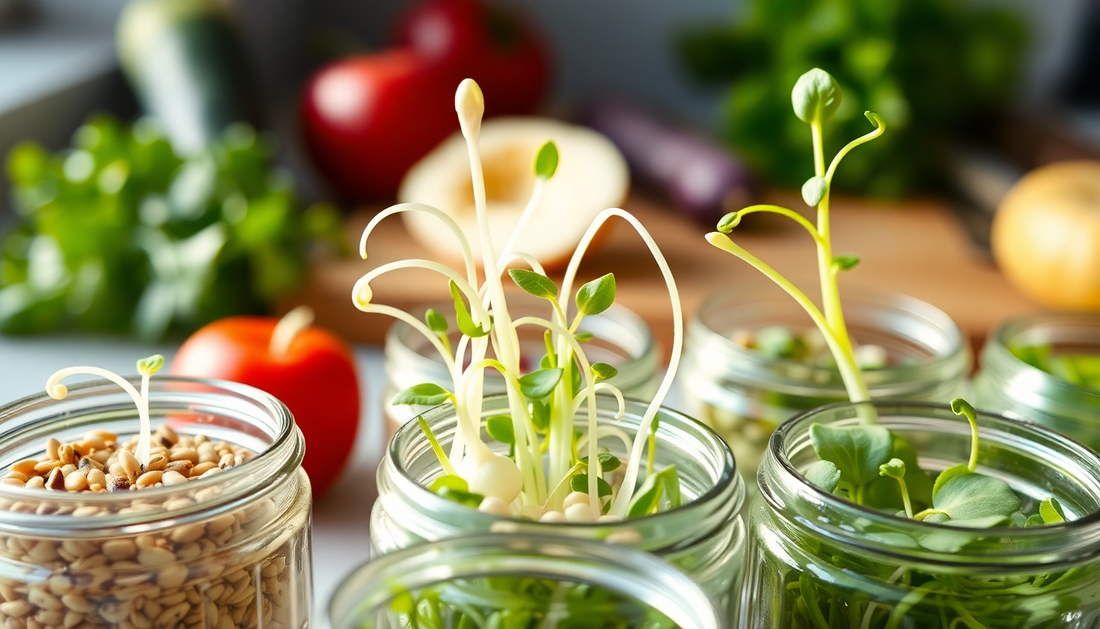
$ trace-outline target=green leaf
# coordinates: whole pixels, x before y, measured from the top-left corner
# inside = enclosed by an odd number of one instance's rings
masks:
[[[844,271],[850,270],[856,267],[861,261],[859,257],[854,255],[840,255],[833,257],[832,262],[839,270]]]
[[[812,207],[817,207],[821,202],[825,195],[827,188],[827,182],[823,177],[815,176],[807,180],[803,185],[801,190],[803,199],[807,206]]]
[[[666,468],[648,476],[633,498],[628,509],[627,518],[638,518],[658,511],[662,494],[666,495],[670,509],[679,508],[681,501],[681,496],[678,472],[673,464]]]
[[[150,376],[158,372],[163,367],[165,360],[162,355],[157,354],[139,360],[137,363],[137,369],[140,374],[144,376]]]
[[[574,335],[575,340],[581,343],[587,342],[591,341],[594,337],[593,333],[587,332],[581,332]]]
[[[895,458],[891,458],[887,463],[880,465],[880,475],[896,479],[903,479],[906,473],[906,465],[901,459]]]
[[[467,491],[469,490],[467,481],[461,477],[456,475],[444,475],[436,478],[428,487],[428,491],[439,494],[445,488],[450,490]]]
[[[762,328],[755,335],[754,343],[756,351],[767,357],[776,358],[790,358],[795,354],[797,347],[797,340],[792,332],[785,326],[775,325]]]
[[[840,471],[842,479],[859,486],[879,477],[879,466],[888,461],[892,457],[893,443],[891,432],[882,426],[859,426],[837,427],[815,424],[810,430],[812,444],[819,457],[823,460],[832,461]]]
[[[914,509],[919,511],[932,505],[932,479],[920,466],[916,451],[905,439],[897,435],[893,435],[893,457],[901,460],[906,465],[905,482]],[[864,504],[883,510],[892,511],[901,509],[904,504],[898,482],[892,478],[878,477],[867,486],[864,493]]]
[[[536,156],[534,166],[534,170],[536,177],[548,179],[554,176],[559,162],[559,153],[555,143],[552,141],[546,141],[540,148]]]
[[[460,290],[453,280],[450,283],[450,291],[455,305],[457,325],[461,333],[471,338],[477,338],[488,334],[488,330],[474,324],[471,315],[467,309]]]
[[[610,273],[585,284],[578,290],[575,300],[578,311],[585,315],[597,315],[607,310],[614,302],[616,291],[616,284],[614,275]]]
[[[946,512],[951,518],[953,525],[958,520],[971,520],[996,516],[1007,517],[1020,509],[1020,501],[1008,484],[999,479],[975,473],[968,473],[954,476],[942,484],[934,494],[933,501],[934,508]]]
[[[453,502],[477,509],[484,499],[483,495],[476,493],[448,487],[444,486],[437,493],[442,497]]]
[[[602,472],[607,473],[618,469],[621,465],[621,461],[614,455],[609,452],[600,452],[598,455],[598,462]],[[589,459],[587,456],[579,460],[579,463],[586,467]]]
[[[617,369],[609,364],[596,362],[596,363],[591,364],[591,368],[596,380],[608,380],[615,377],[618,373]]]
[[[581,473],[573,476],[570,481],[570,486],[573,492],[588,493],[588,488],[589,478],[587,474]],[[609,496],[613,493],[610,484],[602,478],[597,478],[597,485],[599,497]]]
[[[436,384],[432,383],[422,383],[408,388],[398,393],[393,399],[391,405],[410,405],[435,406],[443,403],[451,396],[451,392]]]
[[[509,275],[515,284],[528,293],[537,297],[545,299],[556,298],[559,289],[555,283],[544,275],[525,269],[521,269],[517,268],[508,270]]]
[[[1057,499],[1053,497],[1050,497],[1040,503],[1039,514],[1045,524],[1056,524],[1066,522],[1066,517],[1064,511]]]
[[[739,210],[735,212],[731,212],[722,217],[715,228],[721,233],[730,233],[740,222],[742,218],[742,214]]]
[[[515,444],[515,438],[511,415],[496,415],[486,419],[486,429],[490,436],[499,443],[508,444]]]
[[[792,101],[794,112],[798,118],[807,123],[825,123],[835,115],[841,103],[842,97],[842,91],[839,85],[831,75],[821,69],[815,68],[799,77],[792,91]]]
[[[438,334],[446,334],[448,331],[448,323],[445,317],[437,311],[433,309],[428,309],[425,314],[425,321],[430,330]]]
[[[932,493],[933,501],[939,492],[941,487],[954,477],[971,473],[966,464],[960,464],[948,468],[939,474],[933,486]]]
[[[841,473],[835,464],[829,461],[822,460],[816,462],[807,469],[804,475],[809,482],[818,487],[828,492],[833,492],[841,479]]]
[[[1038,526],[1043,526],[1047,524],[1040,514],[1035,514],[1028,517],[1024,523],[1024,527],[1028,528]]]
[[[524,396],[531,400],[535,400],[547,398],[560,381],[562,376],[563,371],[560,367],[555,369],[541,369],[527,374],[519,379],[519,383],[520,389]]]
[[[531,412],[532,422],[536,430],[542,433],[546,432],[549,424],[550,416],[550,404],[544,401],[534,400],[531,405]]]

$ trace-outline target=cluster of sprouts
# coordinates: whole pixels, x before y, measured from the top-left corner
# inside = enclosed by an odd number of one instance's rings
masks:
[[[457,87],[456,109],[469,152],[483,274],[480,279],[469,241],[451,217],[436,208],[415,202],[396,205],[378,214],[363,231],[360,254],[366,259],[369,234],[383,219],[402,212],[422,212],[435,216],[461,245],[465,264],[463,272],[426,259],[406,259],[381,265],[364,275],[353,288],[353,301],[360,311],[387,315],[403,321],[424,336],[438,352],[451,375],[451,390],[432,384],[419,384],[399,394],[393,403],[425,405],[453,404],[458,426],[448,453],[444,452],[424,422],[420,421],[446,474],[431,489],[496,515],[553,521],[591,521],[629,517],[658,509],[663,487],[664,505],[678,507],[679,487],[674,474],[653,474],[651,455],[645,485],[637,492],[643,453],[661,405],[677,372],[683,332],[679,295],[669,267],[649,233],[635,217],[620,209],[606,209],[595,218],[569,261],[560,290],[531,255],[513,249],[532,214],[538,211],[542,192],[557,168],[558,152],[552,141],[543,145],[535,159],[536,182],[529,201],[507,242],[501,247],[491,241],[479,141],[484,104],[482,92],[474,80],[466,79]],[[674,316],[674,338],[669,369],[633,438],[619,429],[597,423],[597,393],[608,394],[618,399],[620,418],[626,409],[621,392],[609,380],[616,373],[612,366],[588,361],[578,327],[583,317],[597,315],[611,306],[615,295],[615,278],[610,274],[581,286],[574,295],[575,314],[569,304],[579,266],[598,229],[612,217],[622,218],[636,230],[656,259],[668,288]],[[371,281],[384,274],[412,267],[434,271],[449,282],[460,339],[452,348],[446,318],[431,309],[423,321],[395,307],[372,303]],[[498,370],[505,382],[510,415],[492,418],[487,428],[491,437],[508,443],[513,457],[495,452],[482,437],[482,403],[486,369]],[[502,276],[506,270],[515,285],[548,303],[551,316],[511,318]],[[548,351],[539,369],[522,373],[518,329],[525,327],[541,328]],[[625,466],[598,445],[602,437],[621,439],[629,451]],[[575,436],[577,422],[587,422],[587,435]],[[609,483],[611,470],[617,470],[616,487]],[[646,493],[644,505],[633,499]]]

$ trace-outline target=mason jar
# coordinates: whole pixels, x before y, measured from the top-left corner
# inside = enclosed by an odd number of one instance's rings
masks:
[[[689,324],[679,381],[689,413],[712,427],[730,443],[741,471],[751,482],[773,430],[791,416],[813,408],[850,399],[837,369],[788,359],[770,357],[734,342],[733,337],[742,331],[755,332],[770,326],[785,326],[797,331],[813,329],[811,319],[791,297],[775,286],[757,286],[712,296]],[[963,395],[971,363],[970,347],[957,326],[945,313],[926,303],[904,295],[845,289],[844,314],[851,338],[858,344],[882,346],[887,357],[885,368],[863,370],[871,398],[882,398],[942,401]]]
[[[370,529],[373,552],[378,555],[432,541],[491,531],[570,535],[627,545],[654,553],[694,578],[730,617],[736,614],[744,559],[745,526],[740,511],[746,493],[729,448],[711,429],[678,412],[662,408],[658,415],[656,469],[675,464],[679,475],[684,506],[649,516],[610,523],[580,524],[572,523],[552,524],[522,520],[506,520],[453,502],[425,489],[443,471],[418,423],[405,424],[391,442],[378,473],[379,496],[373,509]],[[599,425],[617,427],[633,439],[639,428],[647,405],[628,399],[624,415],[617,419],[618,403],[613,397],[597,396]],[[443,405],[422,415],[445,451],[452,442],[457,426],[453,405]],[[484,399],[482,418],[508,412],[508,397],[501,395]],[[618,439],[600,439],[600,445],[625,461],[625,445]],[[508,445],[491,440],[483,428],[483,441],[504,454]],[[574,424],[582,433],[587,430],[587,420]]]
[[[1005,481],[1020,495],[1023,513],[1036,513],[1040,502],[1051,496],[1059,500],[1069,521],[1053,526],[969,529],[908,519],[851,502],[812,485],[802,473],[819,460],[810,441],[810,427],[816,424],[838,427],[856,425],[863,405],[838,404],[808,412],[783,424],[773,435],[760,468],[759,493],[751,509],[750,551],[744,598],[753,601],[741,626],[753,629],[963,629],[1064,629],[1100,626],[1100,458],[1088,448],[1040,425],[979,412],[979,472]],[[970,458],[971,430],[966,418],[955,416],[946,404],[874,401],[879,423],[907,441],[915,450],[922,469],[935,474]]]
[[[704,592],[681,572],[647,553],[588,540],[559,536],[523,534],[490,534],[420,545],[371,560],[348,576],[337,589],[327,608],[326,629],[395,629],[403,627],[583,627],[593,629],[717,629],[728,627]]]
[[[982,351],[980,372],[975,378],[976,399],[980,406],[1010,415],[1032,419],[1083,442],[1095,449],[1100,449],[1100,392],[1079,386],[1030,365],[1014,355],[1010,348],[1040,345],[1050,346],[1055,354],[1068,351],[1073,353],[1100,356],[1100,316],[1094,314],[1046,313],[1019,318],[1002,325],[988,340]]]
[[[619,373],[608,382],[619,388],[625,397],[650,400],[658,387],[659,355],[653,336],[644,321],[632,311],[616,305],[599,315],[582,318],[578,334],[591,333],[592,339],[584,344],[589,362],[601,362],[615,366]],[[403,405],[394,407],[390,402],[398,392],[415,385],[430,382],[450,389],[454,386],[449,373],[434,347],[422,335],[407,324],[399,320],[390,325],[384,348],[386,381],[382,397],[387,436],[391,438],[401,426],[428,408]],[[546,350],[541,329],[528,325],[518,329],[521,352],[521,366],[525,372],[535,369]],[[508,303],[513,319],[529,316],[548,316],[547,301],[517,295]],[[493,370],[485,370],[484,390],[487,395],[505,393],[505,384],[502,376]],[[459,339],[452,304],[435,307],[448,320],[451,347],[455,347]]]
[[[0,464],[7,477],[0,487],[0,615],[8,629],[80,628],[303,629],[308,626],[311,597],[310,486],[302,465],[304,441],[285,405],[262,391],[235,383],[155,377],[151,380],[149,409],[158,443],[197,444],[196,448],[172,448],[169,462],[154,455],[133,487],[140,489],[82,492],[23,486],[22,478],[34,477],[32,462],[54,468],[67,457],[80,456],[79,468],[94,478],[99,455],[139,432],[139,421],[133,400],[115,384],[101,380],[72,386],[65,400],[55,400],[42,393],[0,407]],[[231,444],[237,454],[211,468],[205,443]],[[178,485],[167,480],[168,472],[185,466],[189,461],[203,473]]]

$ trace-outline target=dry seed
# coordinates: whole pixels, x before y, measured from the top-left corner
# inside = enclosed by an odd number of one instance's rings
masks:
[[[171,551],[160,548],[144,548],[138,554],[138,561],[143,565],[147,567],[162,566],[173,562],[177,559]]]
[[[127,477],[112,474],[107,476],[107,488],[109,492],[125,491],[130,488],[131,484]]]
[[[149,464],[145,467],[146,471],[158,470],[162,471],[167,467],[168,460],[162,453],[155,453],[150,456]]]
[[[188,524],[180,526],[174,528],[169,536],[172,541],[177,544],[189,544],[198,540],[204,535],[204,527],[200,524]]]
[[[45,483],[46,489],[57,490],[63,490],[65,487],[65,478],[60,468],[56,467],[50,471],[49,475]]]
[[[56,439],[52,437],[47,440],[46,449],[47,459],[59,459],[58,455],[61,443]]]
[[[75,593],[69,593],[62,596],[62,603],[70,610],[82,614],[93,612],[96,607],[91,603],[82,595]],[[70,624],[68,616],[66,618],[66,625]]]
[[[23,487],[27,484],[23,481],[16,478],[7,478],[0,481],[0,485],[1,484]]]
[[[194,464],[199,464],[199,456],[196,450],[192,448],[183,448],[177,447],[169,451],[169,460],[174,461],[187,460]]]
[[[222,468],[214,467],[200,475],[202,477],[208,477],[223,472]]]
[[[12,471],[8,474],[7,479],[18,480],[25,484],[29,479],[28,475],[21,472]]]
[[[118,458],[122,470],[126,477],[132,482],[137,479],[141,472],[141,465],[135,456],[129,450],[120,450]]]
[[[37,463],[34,468],[35,472],[39,474],[47,474],[53,470],[60,467],[61,465],[60,461],[54,460],[50,460]]]
[[[186,483],[188,479],[183,475],[175,471],[168,471],[163,473],[160,481],[165,485],[173,485]]]
[[[31,604],[24,600],[15,600],[2,603],[0,603],[0,613],[9,618],[21,618],[30,613],[33,608]]]
[[[64,488],[69,491],[78,492],[82,491],[88,487],[87,478],[83,472],[76,470],[66,476],[64,480]]]
[[[133,541],[129,539],[112,539],[103,543],[102,548],[102,552],[110,559],[115,561],[128,559],[134,557],[137,553],[137,548]]]
[[[93,469],[87,472],[87,480],[90,485],[94,485],[107,486],[107,478],[103,471],[99,469]]]
[[[165,567],[158,571],[156,581],[159,586],[166,589],[173,589],[181,587],[186,580],[188,575],[188,568],[180,564],[174,564]],[[160,601],[165,605],[170,605],[170,603],[163,599]]]
[[[163,473],[161,470],[153,470],[145,473],[138,477],[135,485],[140,488],[151,486],[161,481]]]
[[[157,435],[169,441],[171,445],[173,445],[179,442],[179,436],[168,424],[160,424],[156,431]]]
[[[211,469],[218,467],[218,464],[213,462],[205,462],[193,466],[190,476],[192,477],[196,477],[200,476],[205,473]]]
[[[182,460],[180,461],[175,461],[168,464],[165,469],[166,472],[170,471],[179,473],[185,477],[189,476],[194,466],[189,460]]]
[[[26,484],[27,487],[41,489],[45,488],[45,479],[40,476],[35,476],[29,480]],[[12,511],[17,511],[16,507],[18,503],[11,508]]]
[[[64,464],[60,469],[63,475],[67,476],[73,472],[78,471],[76,465],[71,463],[67,464]]]
[[[58,454],[56,458],[62,462],[62,464],[75,464],[77,460],[75,451],[72,445],[68,444],[62,444],[58,450]]]
[[[25,459],[14,464],[10,467],[12,472],[18,472],[29,476],[35,472],[35,468],[39,462],[33,459]]]

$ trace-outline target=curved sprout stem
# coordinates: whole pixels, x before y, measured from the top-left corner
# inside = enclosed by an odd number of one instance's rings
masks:
[[[378,277],[391,272],[404,269],[418,268],[436,272],[455,282],[456,285],[471,304],[471,314],[476,324],[484,326],[489,325],[489,315],[479,299],[479,294],[467,280],[451,268],[438,262],[422,259],[404,259],[384,264],[368,272],[358,280],[353,291],[353,299],[360,295],[367,296],[372,296],[372,292],[363,292],[363,287]]]
[[[535,259],[527,253],[511,251],[501,256],[501,260],[499,265],[502,274],[510,264],[517,261],[521,261],[525,263],[535,272],[546,276],[547,274],[542,265]]]
[[[607,392],[616,398],[618,405],[618,409],[613,419],[620,420],[625,413],[625,399],[620,389],[609,383],[605,382],[599,382],[594,385],[596,393],[603,392]],[[573,400],[573,413],[577,412],[581,404],[587,396],[588,389],[584,387]]]
[[[547,179],[543,177],[537,177],[535,184],[528,202],[510,236],[505,245],[501,250],[500,257],[497,262],[498,266],[502,267],[506,265],[506,259],[513,251],[519,237],[537,208],[542,197]]]
[[[121,387],[133,400],[138,410],[140,426],[139,444],[137,457],[144,469],[149,464],[150,450],[150,439],[151,425],[147,400],[149,375],[142,374],[142,391],[140,392],[128,381],[112,371],[92,366],[76,366],[58,370],[48,379],[45,387],[47,392],[53,399],[60,400],[64,399],[68,393],[68,388],[61,383],[62,379],[75,375],[89,375],[104,378]]]
[[[874,130],[850,142],[838,152],[830,164],[827,171],[824,176],[827,183],[831,185],[831,181],[839,164],[846,155],[853,149],[863,144],[873,140],[881,136],[886,130],[885,124],[881,123],[882,119],[877,117],[878,123],[873,122],[876,126]]]
[[[629,454],[632,446],[632,440],[629,434],[625,430],[612,426],[599,426],[597,433],[597,441],[605,436],[618,439],[624,446],[627,458],[629,458]],[[586,433],[578,437],[577,442],[578,451],[588,444],[590,435]]]
[[[477,283],[476,265],[469,242],[465,235],[452,217],[432,206],[421,203],[403,203],[389,207],[373,217],[364,230],[360,240],[360,254],[363,259],[367,259],[367,239],[377,225],[387,217],[404,212],[424,212],[436,217],[454,234],[461,246],[469,284],[473,285]]]
[[[809,220],[800,214],[785,207],[767,204],[761,204],[748,207],[736,212],[739,218],[752,213],[773,213],[788,217],[793,220],[806,229],[806,230],[819,246],[823,244],[821,235]]]

